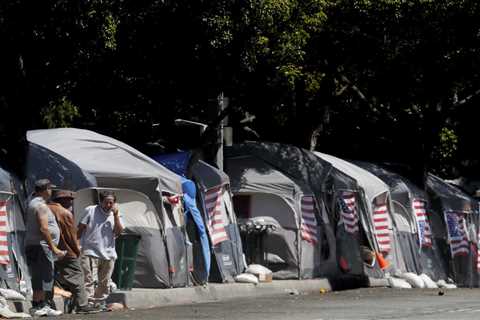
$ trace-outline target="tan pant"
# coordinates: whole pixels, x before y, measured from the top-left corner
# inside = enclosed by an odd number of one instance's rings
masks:
[[[81,265],[84,273],[85,281],[85,287],[88,298],[105,298],[109,295],[109,290],[108,286],[114,269],[115,260],[105,260],[87,256],[83,255],[81,257]],[[94,289],[95,280],[98,280],[97,287]]]

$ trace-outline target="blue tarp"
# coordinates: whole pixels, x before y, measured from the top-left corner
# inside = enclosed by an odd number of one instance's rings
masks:
[[[173,154],[154,156],[152,158],[169,169],[182,177],[182,189],[184,193],[184,199],[185,219],[187,222],[190,216],[196,225],[198,232],[202,248],[202,252],[204,257],[205,269],[208,275],[210,271],[211,261],[211,254],[207,231],[204,224],[201,214],[196,205],[196,187],[194,182],[186,178],[186,174],[190,153],[188,152],[178,152],[180,153]]]
[[[158,162],[170,170],[179,175],[187,179],[186,175],[190,157],[190,152],[177,152],[179,153],[161,155],[151,156],[151,158]]]

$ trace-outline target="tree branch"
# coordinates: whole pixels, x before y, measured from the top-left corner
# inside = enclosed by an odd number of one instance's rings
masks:
[[[465,104],[475,97],[479,95],[480,95],[480,89],[477,89],[475,92],[461,100],[454,103],[453,106],[453,107],[457,107],[461,106]]]

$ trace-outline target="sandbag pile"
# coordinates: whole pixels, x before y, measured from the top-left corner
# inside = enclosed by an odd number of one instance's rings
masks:
[[[395,275],[387,277],[388,282],[390,287],[393,288],[409,289],[414,288],[420,288],[435,289],[440,288],[453,289],[458,288],[451,279],[447,279],[447,281],[442,279],[436,282],[431,279],[428,275],[424,274],[417,275],[417,274],[410,272],[404,273],[396,273]]]

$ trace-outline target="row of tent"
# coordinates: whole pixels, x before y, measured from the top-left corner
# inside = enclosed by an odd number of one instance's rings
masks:
[[[461,286],[479,286],[479,203],[463,192],[431,174],[427,177],[426,190],[420,189],[404,178],[373,164],[348,162],[328,155],[276,143],[249,142],[226,148],[225,173],[202,161],[190,162],[190,152],[165,155],[146,155],[117,140],[88,130],[63,128],[29,131],[27,135],[28,147],[24,182],[4,170],[0,170],[0,265],[0,277],[10,288],[29,281],[22,245],[25,234],[25,206],[35,180],[48,177],[55,185],[77,191],[74,206],[75,218],[79,221],[86,206],[97,203],[99,190],[115,190],[127,231],[141,236],[137,259],[134,286],[148,288],[182,287],[209,282],[231,282],[246,266],[238,224],[246,220],[259,219],[276,226],[262,236],[262,246],[254,249],[263,251],[263,263],[273,271],[275,279],[306,279],[318,277],[335,277],[345,274],[384,277],[389,274],[412,272],[416,274],[424,273],[434,280],[451,278]],[[389,269],[366,265],[361,255],[364,248],[376,252],[389,261]]]
[[[451,279],[461,286],[478,288],[480,267],[479,244],[479,201],[430,173],[426,179],[425,190],[418,188],[407,179],[382,167],[369,163],[346,161],[330,155],[274,143],[247,142],[230,148],[227,152],[226,171],[231,180],[237,217],[244,218],[266,216],[269,221],[273,220],[277,227],[265,237],[265,264],[274,271],[275,278],[291,278],[332,277],[345,274],[370,276],[378,278],[406,273],[423,274],[436,281]],[[366,266],[362,253],[365,249],[388,261],[389,268],[381,268],[378,263],[373,266]]]

